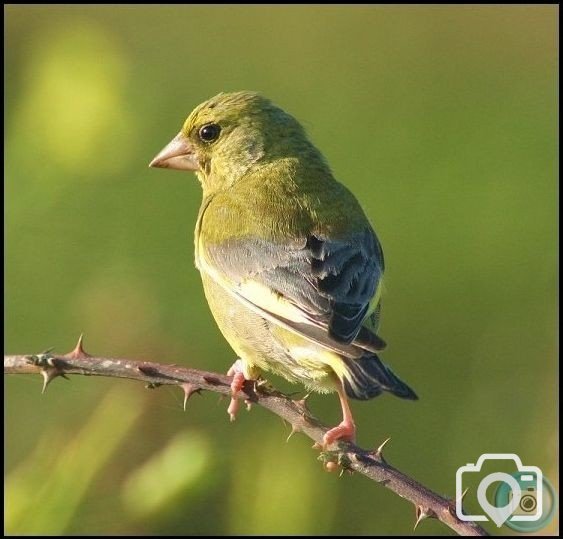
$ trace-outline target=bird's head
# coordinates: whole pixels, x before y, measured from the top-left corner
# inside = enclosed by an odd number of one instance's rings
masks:
[[[204,189],[213,191],[228,188],[245,175],[249,170],[272,162],[279,158],[306,157],[322,160],[322,156],[309,141],[302,126],[291,116],[265,98],[254,92],[242,91],[233,93],[221,93],[196,107],[186,120],[180,132],[151,162],[149,166],[182,170],[195,171],[203,185]]]

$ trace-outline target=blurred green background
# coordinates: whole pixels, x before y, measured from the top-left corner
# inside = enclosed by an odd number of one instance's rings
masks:
[[[5,352],[34,354],[54,345],[59,352],[69,351],[82,331],[88,352],[108,356],[158,360],[225,372],[234,358],[208,311],[193,260],[193,231],[201,194],[195,175],[148,169],[146,164],[176,134],[192,107],[220,91],[259,90],[301,120],[340,178],[359,197],[385,248],[387,272],[381,333],[389,345],[383,357],[422,397],[415,404],[386,396],[374,401],[353,403],[361,446],[374,447],[390,436],[389,461],[443,495],[454,496],[456,469],[485,452],[513,452],[557,481],[557,428],[557,16],[557,6],[344,7],[270,6],[5,6]],[[135,382],[73,377],[71,382],[57,380],[42,397],[40,377],[12,376],[5,380],[5,515],[8,534],[411,534],[414,521],[413,506],[363,477],[324,473],[309,440],[298,434],[286,443],[289,427],[257,406],[230,425],[223,402],[213,393],[193,398],[184,414],[180,389],[146,390]],[[328,424],[340,421],[336,396],[312,396],[312,410]],[[424,521],[416,534],[450,534],[448,528],[435,521]],[[302,389],[271,379],[283,389]],[[540,533],[556,531],[556,521]]]

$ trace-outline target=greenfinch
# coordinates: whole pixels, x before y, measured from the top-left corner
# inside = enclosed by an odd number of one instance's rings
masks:
[[[319,392],[338,392],[344,420],[325,434],[324,443],[326,447],[338,440],[354,441],[356,430],[347,398],[368,400],[386,391],[404,399],[417,399],[416,395],[377,355],[386,345],[377,334],[384,263],[382,248],[373,229],[358,202],[348,189],[335,179],[323,155],[309,140],[303,128],[296,119],[256,92],[221,93],[196,107],[186,120],[180,132],[151,162],[150,166],[196,172],[203,190],[203,198],[195,228],[195,264],[200,272],[207,301],[220,330],[239,358],[227,373],[232,376],[232,397],[228,412],[233,420],[238,406],[237,395],[246,380],[254,380],[264,371],[270,371]]]

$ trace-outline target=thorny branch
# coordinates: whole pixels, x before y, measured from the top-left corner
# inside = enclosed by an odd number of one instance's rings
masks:
[[[84,352],[82,335],[74,350],[66,355],[52,354],[48,351],[37,355],[13,355],[4,357],[4,374],[25,374],[40,373],[44,378],[43,392],[54,378],[74,374],[126,378],[145,382],[151,389],[162,385],[178,385],[184,392],[184,406],[193,393],[207,390],[230,396],[230,386],[231,378],[225,375],[181,367],[176,365],[112,358],[94,357]],[[414,504],[416,517],[415,529],[426,518],[437,518],[460,535],[484,536],[488,533],[475,523],[458,520],[455,512],[456,500],[450,500],[438,495],[387,463],[383,456],[383,447],[389,440],[385,440],[376,450],[370,451],[362,449],[352,443],[340,442],[321,452],[320,459],[324,461],[327,470],[341,469],[358,472],[381,484]],[[300,431],[315,441],[315,447],[320,447],[324,434],[328,429],[312,416],[304,400],[293,400],[267,385],[246,381],[242,397],[265,408],[292,424],[292,434]]]

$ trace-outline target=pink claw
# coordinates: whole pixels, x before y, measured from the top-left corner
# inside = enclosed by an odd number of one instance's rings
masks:
[[[242,372],[237,372],[233,374],[233,379],[231,383],[231,391],[232,397],[227,411],[230,417],[230,420],[233,421],[236,419],[236,414],[239,408],[239,400],[237,397],[239,392],[242,390],[245,380],[244,376]],[[231,374],[230,370],[228,374]]]
[[[231,400],[227,412],[230,416],[230,420],[234,421],[239,408],[239,399],[237,398],[239,393],[242,389],[246,380],[243,371],[242,361],[239,358],[230,368],[227,373],[228,376],[233,376],[233,379],[231,383]],[[247,409],[250,409],[250,403],[246,400]]]
[[[354,442],[355,441],[356,429],[348,402],[343,389],[339,387],[338,392],[343,414],[343,419],[341,423],[324,434],[323,439],[323,446],[326,448],[338,440],[342,440]]]
[[[354,423],[342,421],[339,425],[331,429],[323,435],[323,443],[326,448],[338,440],[343,440],[353,442],[355,441],[356,429]]]

